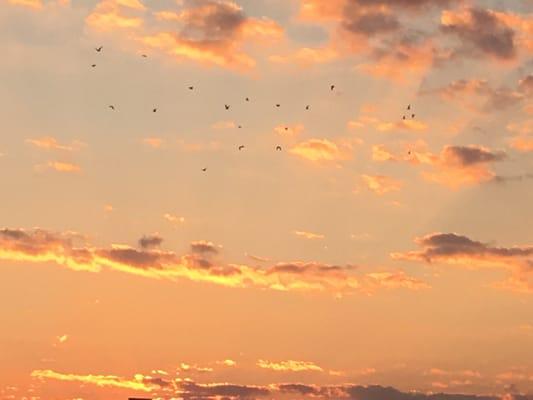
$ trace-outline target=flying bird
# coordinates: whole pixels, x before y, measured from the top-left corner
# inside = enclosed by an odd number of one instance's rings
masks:
[[[154,112],[152,113],[156,113],[158,109],[156,108],[155,107],[152,111]]]
[[[238,125],[238,129],[242,129],[242,125]]]
[[[115,109],[114,105],[109,105],[108,107],[112,110],[114,111]]]
[[[407,108],[407,110],[411,110],[411,105],[409,104]]]
[[[282,147],[281,146],[277,146],[276,149],[278,151],[282,151]]]
[[[330,88],[331,92],[332,91],[335,89],[335,85],[331,85]]]
[[[146,54],[142,54],[141,57],[146,58],[147,58],[147,55]]]
[[[309,110],[310,108],[310,107],[308,104],[306,107],[306,110]]]
[[[101,51],[103,48],[103,46],[101,46],[96,48],[95,47],[96,52],[101,52]]]
[[[96,64],[92,64],[91,67],[94,67],[92,68],[96,67]]]
[[[230,105],[227,105],[226,103],[225,108],[227,110],[231,109],[230,108]]]
[[[246,102],[249,102],[250,100],[247,96],[245,99]]]
[[[415,118],[415,114],[412,114],[411,117],[412,118],[414,119]]]
[[[276,107],[279,108],[280,106],[280,104],[276,104]]]
[[[207,171],[207,168],[203,167],[205,168],[202,168],[202,171],[205,172]]]
[[[194,88],[194,86],[189,86],[188,89],[192,91]]]
[[[405,120],[406,118],[405,114],[402,119]]]
[[[239,151],[243,150],[245,147],[244,145],[240,145],[238,148]]]

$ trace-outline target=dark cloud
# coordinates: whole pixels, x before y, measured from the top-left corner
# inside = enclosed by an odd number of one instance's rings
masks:
[[[156,248],[160,246],[163,242],[163,238],[156,234],[152,234],[154,235],[143,236],[140,240],[139,238],[139,246],[144,249]]]
[[[353,267],[349,266],[346,267],[331,265],[315,263],[279,263],[268,269],[268,273],[272,274],[273,273],[301,274],[313,271],[313,272],[326,273],[332,273],[344,271]]]
[[[506,153],[502,151],[494,152],[488,149],[477,146],[471,145],[469,146],[447,146],[444,148],[443,155],[446,160],[452,160],[456,163],[462,166],[470,166],[475,164],[501,161],[506,158]]]
[[[206,255],[216,255],[219,253],[219,249],[213,243],[205,241],[194,241],[196,242],[192,242],[190,246],[192,253]]]
[[[268,396],[272,393],[268,388],[262,387],[227,384],[216,384],[204,385],[191,382],[182,382],[180,385],[180,397],[187,399],[208,399],[224,397],[234,399],[250,399]]]
[[[345,31],[356,34],[362,34],[367,36],[371,36],[382,33],[387,33],[396,31],[400,28],[400,24],[395,15],[381,11],[373,11],[362,13],[360,13],[360,5],[354,5],[346,8],[342,25]]]
[[[425,249],[418,253],[418,256],[429,262],[444,257],[450,257],[462,255],[489,256],[493,256],[509,258],[533,256],[533,247],[513,247],[509,248],[501,247],[493,247],[488,244],[472,240],[466,236],[458,235],[454,233],[435,233],[416,240],[416,242]]]
[[[471,95],[479,96],[483,101],[479,110],[486,112],[501,111],[519,104],[526,99],[531,92],[533,83],[533,78],[528,76],[519,81],[515,88],[504,87],[496,88],[492,87],[487,80],[471,79],[472,80],[463,79],[457,80],[438,88],[421,90],[419,94],[424,95],[436,94],[446,99],[463,102]]]
[[[463,43],[463,44],[484,54],[490,55],[500,59],[510,59],[514,58],[516,54],[515,37],[515,31],[491,11],[479,8],[471,8],[467,10],[467,18],[459,17],[455,19],[453,13],[448,14],[449,18],[445,18],[441,27],[442,31],[446,33],[456,35]]]
[[[187,40],[202,42],[223,41],[232,39],[238,33],[240,29],[246,21],[246,17],[241,8],[237,7],[232,2],[216,0],[186,0],[184,4],[185,13],[184,24],[180,35]]]
[[[150,268],[155,269],[160,269],[164,267],[164,265],[179,262],[179,258],[172,253],[165,253],[146,250],[140,250],[129,248],[114,248],[110,249],[101,249],[96,252],[101,257],[113,261],[139,268],[148,269]]]

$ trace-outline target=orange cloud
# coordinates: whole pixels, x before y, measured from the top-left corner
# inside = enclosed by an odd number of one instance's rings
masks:
[[[56,234],[39,229],[28,231],[22,230],[2,229],[0,233],[0,259],[36,263],[54,263],[76,271],[100,272],[106,269],[132,274],[147,278],[177,281],[184,279],[235,288],[251,288],[281,291],[304,291],[329,292],[338,295],[360,292],[371,293],[380,288],[397,288],[420,289],[428,287],[424,282],[407,276],[402,272],[385,272],[381,273],[353,274],[349,268],[317,263],[280,263],[265,269],[243,265],[214,263],[214,257],[218,255],[220,249],[207,242],[196,242],[192,244],[192,253],[182,256],[152,247],[139,249],[127,246],[113,246],[109,248],[100,248],[84,245],[76,247],[73,243],[76,237],[71,234]]]
[[[446,146],[439,156],[427,156],[423,154],[420,161],[432,164],[435,168],[435,172],[424,172],[423,175],[426,179],[454,188],[462,186],[475,184],[492,180],[496,177],[495,173],[490,169],[489,164],[495,162],[500,161],[506,158],[505,152],[494,152],[487,148],[480,146]],[[416,151],[412,157],[417,158]]]
[[[386,176],[376,175],[378,176],[362,175],[362,178],[367,188],[376,194],[381,196],[387,193],[400,190],[402,186],[402,182]]]
[[[76,141],[70,146],[61,144],[53,137],[46,136],[48,137],[44,137],[33,139],[27,139],[25,142],[39,148],[47,150],[58,150],[71,151],[78,150],[86,144]]]
[[[310,240],[323,239],[325,238],[325,236],[321,234],[318,234],[310,232],[302,231],[294,231],[293,233],[297,236]]]
[[[311,139],[309,140],[298,144],[290,150],[291,153],[309,161],[318,162],[340,161],[345,160],[350,158],[351,146],[350,144],[339,145],[327,139]]]
[[[66,173],[77,173],[81,172],[81,167],[77,165],[72,163],[55,161],[51,161],[46,164],[42,164],[35,167],[37,171],[52,170],[57,172]]]
[[[435,154],[429,151],[425,150],[425,144],[422,142],[408,146],[406,150],[400,154],[395,154],[391,152],[383,145],[377,145],[373,147],[373,160],[378,161],[401,161],[408,162],[414,165],[429,165],[433,167],[433,171],[426,171],[422,172],[422,176],[429,181],[435,182],[453,188],[457,188],[489,181],[494,180],[497,176],[492,170],[490,164],[501,161],[506,160],[506,153],[502,151],[494,151],[485,147],[472,145],[468,146],[455,146],[449,145],[444,147],[440,154]]]
[[[404,83],[412,79],[419,78],[425,73],[440,59],[446,59],[448,55],[440,52],[430,40],[421,44],[417,44],[405,42],[394,45],[389,49],[371,62],[362,63],[356,66],[357,70],[375,77],[388,79],[400,83]]]
[[[533,137],[515,137],[511,142],[511,147],[519,151],[524,152],[533,152]]]
[[[86,18],[86,22],[89,27],[96,31],[111,31],[118,29],[137,29],[143,26],[144,22],[143,18],[137,14],[145,10],[144,5],[137,0],[102,0],[97,3],[95,8],[90,15]]]
[[[262,43],[267,44],[278,40],[283,37],[283,30],[275,21],[265,18],[257,18],[247,17],[241,7],[231,0],[208,0],[201,2],[177,3],[178,11],[166,10],[154,11],[135,1],[102,0],[87,19],[88,26],[97,31],[114,32],[129,29],[128,34],[122,38],[131,43],[158,51],[178,61],[190,60],[202,64],[244,71],[255,68],[256,60],[244,50],[245,45],[252,40],[255,45]]]
[[[516,135],[510,142],[510,146],[515,149],[522,152],[533,152],[533,120],[528,120],[521,123],[513,123],[508,125],[507,128],[508,130]]]
[[[163,141],[161,138],[152,137],[148,137],[150,138],[145,138],[142,140],[143,144],[144,144],[155,149],[162,147]]]

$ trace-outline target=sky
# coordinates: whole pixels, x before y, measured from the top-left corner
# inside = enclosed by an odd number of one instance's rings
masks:
[[[528,400],[533,389],[533,0],[0,0],[0,110],[0,177],[3,192],[0,214],[0,400],[112,400],[136,398],[201,400],[292,399],[415,400]]]

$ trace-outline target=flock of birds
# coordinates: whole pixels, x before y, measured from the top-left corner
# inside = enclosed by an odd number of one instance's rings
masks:
[[[98,46],[100,47],[95,47],[95,52],[99,53],[103,50],[103,46]],[[223,104],[226,111],[230,110],[231,106],[228,104]],[[239,145],[237,150],[241,151],[245,149],[245,145]],[[335,90],[336,86],[332,84],[329,88],[332,93]],[[107,107],[113,111],[116,111],[115,105],[110,105]],[[279,145],[274,149],[277,151],[283,151],[282,147]],[[194,86],[187,86],[188,90],[192,91],[194,90]],[[306,105],[305,108],[306,112],[310,110],[310,105]],[[155,113],[159,110],[157,108],[153,108],[151,112]],[[276,108],[280,108],[282,104],[276,103],[275,106]],[[407,107],[407,111],[411,111],[411,103]],[[411,112],[411,119],[415,119],[415,114]],[[245,101],[250,103],[250,98],[246,96]],[[149,57],[145,54],[141,54],[141,57],[145,58]],[[96,64],[93,63],[91,66],[92,68],[96,68]],[[202,170],[204,172],[208,171],[205,166]],[[403,115],[403,120],[407,119],[407,115]],[[238,125],[238,129],[242,129],[242,125]],[[290,129],[286,126],[285,129],[287,131]],[[409,155],[412,153],[409,151]]]

